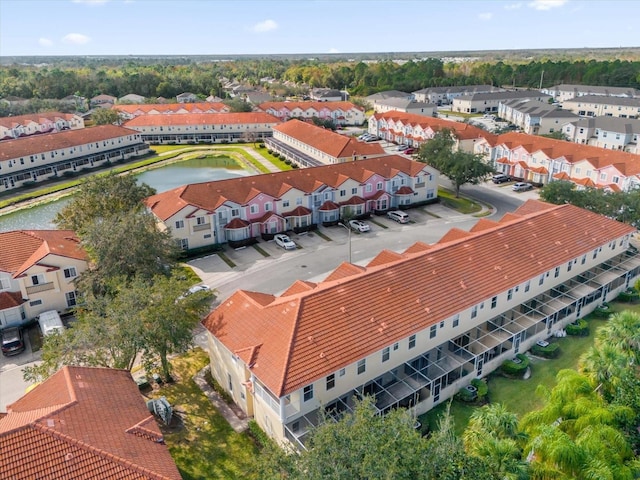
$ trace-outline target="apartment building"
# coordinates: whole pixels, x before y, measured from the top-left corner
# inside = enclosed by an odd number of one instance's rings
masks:
[[[121,113],[122,117],[126,119],[131,119],[141,115],[166,114],[204,113],[229,113],[231,108],[221,102],[198,102],[194,103],[170,103],[148,104],[116,104],[111,108]]]
[[[144,141],[154,144],[161,144],[174,143],[179,144],[212,143],[231,143],[264,139],[271,136],[273,127],[279,124],[280,120],[266,113],[260,112],[244,112],[240,113],[186,113],[178,115],[166,113],[140,115],[126,122],[125,126],[138,132]]]
[[[418,102],[401,98],[389,98],[391,99],[378,100],[374,102],[374,111],[377,113],[383,113],[393,111],[401,112],[434,117],[437,115],[437,105],[430,103]]]
[[[44,112],[46,113],[30,114],[8,117],[0,117],[0,141],[14,139],[47,133],[59,132],[67,130],[75,130],[85,128],[84,120],[81,116],[74,114],[69,114],[58,112]]]
[[[150,211],[156,216],[162,229],[168,229],[178,245],[186,250],[226,243],[233,247],[255,243],[258,239],[269,240],[276,234],[291,230],[298,232],[314,229],[319,225],[335,225],[347,211],[350,216],[362,217],[394,208],[408,208],[414,205],[435,201],[437,197],[438,172],[430,166],[399,156],[388,156],[337,164],[188,185],[149,197],[145,202]]]
[[[579,118],[574,113],[557,108],[556,106],[528,99],[515,99],[499,103],[497,116],[521,128],[525,133],[533,135],[543,135],[562,131],[563,125]]]
[[[526,91],[523,90],[519,91],[507,91],[487,93],[478,93],[462,95],[453,99],[452,104],[452,111],[464,113],[494,113],[498,112],[499,104],[511,100],[519,99],[520,100],[528,99],[534,101],[548,103],[552,97],[537,91],[532,90]]]
[[[76,172],[147,154],[149,150],[148,145],[144,143],[139,133],[127,128],[111,125],[103,125],[94,127],[39,135],[11,140],[6,140],[1,143],[0,154],[0,189],[6,191],[45,180],[64,176],[66,172]]]
[[[252,417],[274,440],[303,449],[312,428],[327,416],[337,418],[354,407],[354,398],[371,395],[380,414],[399,407],[412,408],[419,415],[450,398],[473,379],[486,376],[516,354],[549,337],[632,285],[640,273],[640,260],[636,250],[629,247],[634,228],[570,205],[557,206],[531,200],[498,221],[483,218],[468,232],[454,228],[433,246],[417,242],[402,253],[383,250],[365,267],[344,263],[320,282],[297,281],[279,296],[239,290],[223,302],[202,321],[208,331],[212,375],[248,416]]]
[[[640,119],[634,119],[614,117],[589,117],[567,123],[563,127],[563,132],[568,140],[576,143],[590,145],[613,150],[620,150],[631,153],[640,154],[640,150],[638,142],[640,135]]]
[[[616,97],[640,98],[640,91],[634,88],[622,87],[599,86],[566,84],[562,84],[540,89],[541,92],[552,96],[554,100],[561,103],[578,97],[593,95],[593,96]]]
[[[361,142],[352,137],[339,134],[327,129],[319,127],[309,123],[294,119],[273,128],[273,137],[266,140],[265,144],[271,149],[301,167],[317,166],[334,164],[386,155],[385,151],[379,144]]]
[[[640,118],[640,97],[636,98],[622,97],[608,97],[597,95],[587,95],[578,97],[563,102],[563,109],[568,110],[582,117],[597,117],[601,116],[627,118],[634,119]]]
[[[74,232],[66,230],[34,230],[30,231],[18,231],[0,232],[0,309],[0,328],[27,323],[45,310],[67,311],[75,306],[77,301],[75,281],[79,275],[87,269],[87,256]]]
[[[283,122],[292,119],[308,120],[314,118],[318,118],[322,120],[330,120],[336,125],[347,125],[351,126],[358,125],[362,125],[365,121],[365,113],[364,109],[350,102],[335,101],[274,102],[270,101],[259,104],[258,108],[263,111],[278,118]]]
[[[413,92],[414,97],[417,102],[423,102],[436,104],[437,106],[451,104],[454,99],[463,95],[471,95],[479,93],[492,93],[505,91],[504,89],[488,85],[470,85],[468,86],[456,86],[434,87],[426,88]]]

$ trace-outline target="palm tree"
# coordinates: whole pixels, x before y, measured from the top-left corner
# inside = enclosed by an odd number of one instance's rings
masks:
[[[606,325],[598,331],[596,338],[596,344],[598,347],[606,345],[610,345],[619,348],[621,352],[627,355],[634,364],[640,364],[640,315],[634,312],[628,311],[623,312],[612,315]]]
[[[617,346],[609,343],[604,343],[596,347],[592,347],[582,355],[579,361],[579,371],[585,375],[590,381],[593,387],[599,390],[607,400],[611,399],[618,382],[628,365],[630,359]]]

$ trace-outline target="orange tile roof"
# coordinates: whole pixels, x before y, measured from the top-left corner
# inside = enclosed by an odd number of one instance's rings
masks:
[[[159,219],[166,220],[187,206],[195,206],[211,213],[227,201],[244,206],[261,192],[275,198],[279,198],[289,190],[294,188],[306,193],[311,193],[325,185],[336,188],[350,178],[362,183],[372,176],[377,174],[385,178],[391,178],[401,172],[414,177],[427,166],[426,165],[398,155],[359,160],[338,164],[244,177],[187,185],[151,196],[145,202]]]
[[[86,260],[87,256],[74,232],[69,230],[17,230],[19,231],[0,232],[0,270],[11,273],[15,278],[32,266],[44,259],[49,254],[81,260]]]
[[[93,127],[54,133],[44,134],[3,141],[0,150],[0,161],[3,161],[33,155],[64,148],[68,148],[89,143],[96,142],[131,135],[140,135],[137,131],[122,127],[113,125],[104,125]]]
[[[504,145],[512,150],[520,146],[530,154],[541,150],[550,158],[554,159],[564,157],[570,164],[585,160],[589,161],[597,170],[610,166],[614,166],[623,174],[629,176],[640,174],[640,156],[630,153],[617,150],[613,150],[544,137],[515,132],[510,132],[498,136],[493,139],[486,138],[492,146]]]
[[[296,108],[299,108],[305,110],[312,108],[318,111],[325,109],[331,111],[339,110],[346,111],[353,109],[356,109],[364,112],[363,108],[347,101],[331,102],[302,101],[304,102],[265,102],[259,105],[259,108],[264,111],[271,109],[280,110],[285,108],[291,111]]]
[[[44,113],[29,114],[7,117],[0,117],[0,126],[8,128],[13,128],[20,125],[25,125],[34,122],[40,124],[47,122],[55,122],[61,119],[68,121],[74,118],[77,115],[58,112],[42,112]]]
[[[4,291],[0,293],[0,310],[6,310],[4,309],[14,308],[22,304],[26,300],[23,300],[21,292],[10,292]]]
[[[383,119],[387,121],[392,120],[396,122],[400,121],[413,127],[419,126],[424,129],[430,128],[436,132],[445,128],[450,129],[459,140],[465,140],[479,138],[487,138],[492,140],[497,136],[482,129],[466,123],[446,120],[439,118],[424,116],[420,115],[395,111],[390,111],[383,113],[377,113],[372,116],[377,120]]]
[[[142,112],[138,114],[146,114],[151,111],[155,111],[161,114],[164,113],[175,113],[179,110],[186,110],[188,114],[196,110],[204,112],[212,110],[216,112],[226,112],[230,111],[230,107],[221,102],[197,102],[193,103],[171,103],[149,104],[117,104],[111,107],[112,109],[131,114],[135,114],[137,112]]]
[[[270,304],[257,304],[248,292],[238,291],[207,316],[202,324],[232,352],[245,348],[261,346],[250,369],[276,396],[283,396],[451,316],[621,236],[635,232],[632,227],[570,205],[553,206],[539,201],[530,201],[495,226],[428,247],[422,245],[403,254],[384,253],[385,258],[377,257],[363,270],[346,277],[344,267],[339,267],[340,278],[319,283],[315,288],[273,298]]]
[[[0,478],[18,480],[40,478],[60,479],[64,478],[124,480],[145,479],[182,479],[162,439],[162,434],[147,407],[128,371],[102,368],[76,367],[64,367],[58,372],[17,401],[7,407],[8,414],[0,420]]]
[[[238,113],[187,113],[178,115],[172,114],[154,114],[140,115],[124,123],[126,127],[167,126],[198,125],[218,125],[241,124],[252,124],[256,123],[269,124],[276,124],[281,123],[279,119],[269,114],[262,112],[242,112]]]
[[[274,130],[282,133],[298,140],[306,144],[335,158],[344,158],[356,156],[365,156],[382,155],[386,153],[379,143],[369,143],[361,142],[352,137],[336,133],[324,128],[319,127],[297,119],[292,119],[274,128]]]

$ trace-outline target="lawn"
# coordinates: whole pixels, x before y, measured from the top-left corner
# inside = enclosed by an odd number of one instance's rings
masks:
[[[438,196],[442,204],[463,214],[471,214],[480,212],[482,210],[482,206],[478,203],[465,197],[455,197],[455,193],[447,189],[439,188],[438,191]]]
[[[518,380],[505,378],[494,372],[488,376],[489,398],[492,403],[502,403],[511,411],[517,414],[520,419],[527,412],[543,407],[543,400],[536,393],[537,385],[543,385],[551,390],[555,385],[555,376],[561,369],[577,369],[579,357],[593,345],[596,330],[605,324],[606,320],[590,315],[585,318],[589,321],[590,335],[587,337],[580,337],[568,336],[564,338],[551,339],[552,342],[558,342],[560,346],[560,355],[555,359],[548,360],[532,358],[531,366],[532,376],[527,380]],[[461,435],[467,425],[469,417],[476,407],[454,400],[451,405],[451,413],[454,419],[456,434]],[[444,402],[420,417],[422,424],[432,429],[436,429],[438,417],[446,410],[448,402]],[[615,302],[609,304],[613,313],[629,310],[640,313],[640,304],[631,304]]]
[[[171,385],[166,385],[154,392],[154,396],[165,396],[183,421],[180,425],[164,429],[164,438],[171,454],[184,480],[217,479],[257,479],[253,469],[258,450],[253,441],[246,433],[240,434],[235,432],[213,406],[192,379],[196,373],[210,362],[207,354],[199,347],[172,361],[174,375],[177,381]]]

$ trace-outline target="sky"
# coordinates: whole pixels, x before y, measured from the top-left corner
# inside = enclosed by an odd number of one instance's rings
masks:
[[[450,51],[558,48],[640,47],[640,0],[331,0],[49,0],[0,0],[0,56],[82,55],[192,55],[277,54]]]

